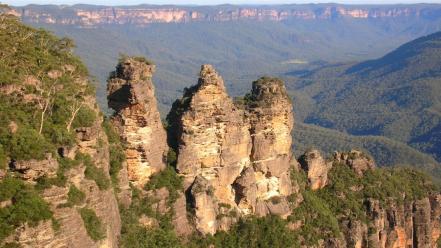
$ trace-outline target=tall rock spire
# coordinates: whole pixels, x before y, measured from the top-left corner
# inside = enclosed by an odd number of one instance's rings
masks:
[[[194,208],[196,228],[203,233],[214,233],[219,230],[225,230],[241,216],[255,213],[259,215],[275,214],[286,217],[290,212],[286,198],[292,191],[289,175],[291,154],[291,131],[293,126],[292,107],[282,81],[275,80],[259,80],[253,84],[253,90],[246,108],[238,108],[227,93],[222,79],[211,65],[202,65],[198,84],[186,90],[183,97],[175,103],[167,119],[171,125],[169,140],[175,142],[171,145],[178,153],[176,171],[185,178],[185,188],[190,195],[189,200]]]
[[[161,122],[154,91],[154,86],[152,82],[152,76],[156,67],[144,59],[138,58],[123,58],[119,63],[109,79],[107,88],[108,94],[108,103],[109,107],[115,110],[112,120],[117,127],[122,138],[125,143],[125,149],[127,162],[128,178],[136,185],[142,187],[148,180],[151,175],[165,168],[164,157],[168,149],[166,141],[166,133]]]
[[[183,98],[175,103],[169,116],[169,122],[174,124],[171,129],[176,131],[172,136],[172,140],[177,140],[175,147],[178,153],[177,170],[185,179],[185,188],[190,189],[193,196],[197,219],[196,221],[198,230],[204,233],[213,233],[223,224],[216,218],[216,214],[220,214],[217,203],[222,203],[229,206],[235,206],[235,194],[232,184],[244,168],[250,166],[251,139],[249,135],[249,125],[245,118],[243,110],[239,110],[233,103],[232,99],[228,96],[222,79],[210,64],[201,66],[200,77],[197,84],[185,92]],[[214,205],[214,210],[207,208]]]
[[[247,113],[250,124],[250,135],[252,139],[252,150],[250,156],[252,167],[248,170],[243,172],[242,176],[236,181],[237,187],[241,190],[237,197],[241,209],[244,213],[251,212],[261,216],[264,216],[270,213],[283,216],[289,215],[290,211],[286,197],[292,193],[292,187],[290,177],[290,173],[292,150],[292,138],[291,134],[294,122],[293,113],[293,109],[291,101],[287,94],[284,84],[280,79],[264,77],[254,82],[252,86],[252,92],[246,97]]]

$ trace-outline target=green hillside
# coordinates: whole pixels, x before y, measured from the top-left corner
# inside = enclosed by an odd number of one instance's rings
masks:
[[[441,33],[437,33],[417,39],[404,45],[382,58],[357,64],[328,67],[306,76],[294,83],[292,88],[299,94],[306,94],[313,103],[306,107],[301,108],[304,112],[300,114],[306,123],[313,123],[357,135],[380,135],[406,143],[420,150],[434,155],[437,159],[441,159],[441,63],[439,59],[441,55]]]
[[[303,154],[307,149],[315,148],[320,150],[329,157],[336,151],[348,151],[354,149],[362,150],[374,157],[378,165],[389,167],[393,166],[416,167],[424,170],[434,176],[438,182],[441,177],[441,168],[438,162],[431,156],[415,149],[404,143],[399,142],[383,136],[356,136],[330,129],[310,124],[300,123],[296,123],[293,134],[294,142],[294,153],[297,157]]]

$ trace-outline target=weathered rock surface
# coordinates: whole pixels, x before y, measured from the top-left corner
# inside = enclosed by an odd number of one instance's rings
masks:
[[[399,203],[393,202],[387,203],[387,207],[382,206],[378,200],[369,199],[366,203],[368,216],[371,220],[371,226],[359,221],[348,221],[343,223],[346,240],[349,247],[370,247],[393,248],[421,247],[426,248],[438,247],[436,243],[440,235],[440,203],[441,195],[437,195],[410,202]]]
[[[290,179],[291,157],[291,131],[293,127],[292,107],[282,81],[264,79],[254,82],[251,97],[254,103],[242,108],[236,106],[226,92],[223,80],[211,65],[202,65],[198,84],[185,91],[183,98],[175,103],[167,119],[172,125],[169,139],[172,147],[178,153],[177,166],[178,173],[185,177],[184,188],[190,191],[194,209],[197,231],[214,234],[218,230],[225,230],[237,220],[237,216],[255,214],[262,216],[273,214],[285,217],[291,212],[285,197],[291,194],[292,188]]]
[[[178,152],[177,167],[178,172],[184,177],[184,188],[188,190],[191,186],[191,191],[195,205],[198,230],[207,233],[214,233],[217,229],[216,219],[217,203],[222,203],[235,206],[235,192],[232,186],[235,179],[239,176],[243,169],[250,166],[251,139],[249,133],[249,125],[246,121],[243,110],[238,109],[227,94],[222,78],[217,73],[212,66],[204,65],[201,69],[198,85],[186,90],[183,98],[175,103],[172,112],[168,115],[169,122],[173,123],[171,136],[177,142],[171,146]]]
[[[292,4],[281,7],[263,6],[231,6],[206,9],[202,6],[162,6],[158,7],[144,6],[133,6],[117,7],[99,6],[92,8],[85,6],[69,6],[57,8],[51,8],[50,11],[30,5],[13,9],[9,13],[23,18],[26,22],[65,25],[71,25],[91,27],[103,25],[134,25],[145,26],[152,23],[173,23],[206,22],[247,21],[283,21],[287,20],[320,21],[338,19],[379,19],[422,18],[431,19],[439,15],[439,9],[430,5],[417,6],[397,5],[386,6],[381,8],[377,6],[354,6],[330,4],[300,5]],[[64,13],[68,10],[69,15]]]
[[[300,159],[300,163],[302,167],[307,173],[307,175],[310,187],[313,190],[317,190],[322,188],[326,186],[328,181],[328,172],[332,167],[332,163],[328,162],[327,163],[318,150],[311,150],[302,155]]]
[[[71,247],[75,248],[92,247],[118,247],[121,225],[118,205],[112,188],[100,189],[95,181],[85,178],[86,165],[82,163],[65,171],[66,186],[51,186],[42,192],[43,199],[48,203],[53,214],[53,218],[60,224],[60,229],[55,231],[52,226],[51,220],[42,222],[35,226],[25,224],[16,229],[15,233],[6,239],[6,241],[15,241],[23,247]],[[77,144],[64,150],[74,155],[79,153],[86,154],[93,158],[92,165],[103,171],[105,176],[110,180],[109,173],[109,150],[107,136],[101,128],[102,118],[97,118],[91,127],[75,129]],[[23,178],[33,183],[40,177],[54,177],[59,165],[56,159],[49,156],[43,161],[23,161],[15,162],[12,169],[17,170]],[[105,237],[97,242],[90,238],[78,210],[84,206],[94,211],[101,222]],[[85,194],[85,202],[78,206],[62,206],[67,203],[69,189],[72,184]],[[97,117],[99,113],[94,97],[87,97],[84,102],[87,107],[94,110]],[[63,155],[62,148],[58,149]]]
[[[41,161],[36,160],[22,161],[12,161],[10,166],[12,170],[18,172],[21,177],[25,180],[32,182],[41,177],[53,178],[56,177],[56,173],[58,169],[59,165],[57,160],[53,158],[51,153],[48,153],[45,160],[39,160]]]
[[[154,87],[151,79],[156,67],[145,61],[134,58],[126,58],[120,62],[110,78],[108,82],[108,103],[109,107],[115,110],[112,120],[119,132],[125,144],[125,148],[128,174],[129,180],[135,185],[141,187],[148,181],[151,175],[165,168],[164,157],[168,149],[166,141],[166,134],[160,118],[154,93]]]
[[[293,109],[290,99],[286,92],[284,84],[280,79],[272,78],[262,78],[252,83],[252,91],[247,100],[247,113],[251,128],[250,133],[252,141],[251,159],[252,167],[247,173],[251,174],[255,181],[247,181],[250,185],[247,190],[255,190],[255,194],[251,198],[243,197],[238,197],[240,203],[247,206],[241,209],[243,213],[255,213],[260,216],[264,216],[268,214],[273,214],[285,217],[289,215],[290,211],[285,197],[292,193],[292,187],[290,176],[292,153],[291,147],[292,143],[292,139],[291,132],[294,124]],[[256,204],[248,204],[253,202],[256,201]]]
[[[374,169],[376,166],[375,161],[374,161],[369,157],[362,152],[361,151],[353,150],[349,151],[351,152],[343,153],[345,152],[341,153],[338,152],[334,153],[334,161],[348,165],[358,176],[362,176],[363,175],[365,171]]]

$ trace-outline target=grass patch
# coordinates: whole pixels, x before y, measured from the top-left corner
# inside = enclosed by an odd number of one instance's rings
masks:
[[[105,238],[105,232],[102,226],[101,220],[97,217],[96,213],[92,210],[87,208],[83,208],[79,211],[81,216],[85,227],[89,236],[95,241],[101,240]]]

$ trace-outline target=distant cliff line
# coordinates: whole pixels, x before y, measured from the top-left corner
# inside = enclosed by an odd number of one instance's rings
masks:
[[[154,23],[178,23],[201,22],[220,22],[244,20],[263,21],[308,20],[328,20],[341,18],[360,19],[421,18],[433,18],[441,15],[441,4],[389,5],[350,5],[328,4],[305,4],[303,5],[267,5],[263,6],[242,5],[193,6],[158,5],[120,6],[116,7],[87,5],[75,5],[71,6],[61,5],[31,5],[14,8],[11,13],[21,17],[24,21],[32,23],[89,26],[116,24],[122,25],[129,24],[143,26]]]

